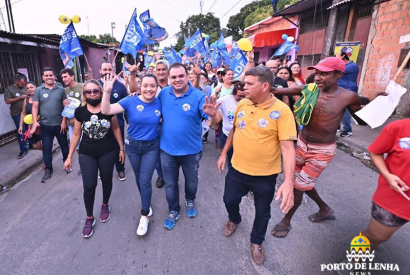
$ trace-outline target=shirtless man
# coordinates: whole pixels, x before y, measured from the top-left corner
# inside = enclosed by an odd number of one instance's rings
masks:
[[[331,208],[321,199],[314,186],[320,174],[331,161],[336,153],[336,144],[335,140],[336,132],[343,117],[344,111],[347,108],[356,121],[361,125],[368,125],[354,114],[361,109],[361,101],[359,96],[354,92],[338,87],[337,82],[340,77],[342,77],[345,69],[345,64],[341,59],[334,57],[328,57],[319,62],[316,66],[307,68],[316,72],[315,81],[320,91],[317,101],[312,113],[311,119],[308,125],[304,125],[303,129],[297,141],[296,170],[294,192],[294,206],[274,228],[272,232],[273,236],[280,238],[286,237],[291,227],[291,219],[301,203],[304,191],[319,207],[319,211],[309,216],[309,220],[313,222],[320,222],[324,220],[332,220],[336,218],[333,214],[334,210]]]

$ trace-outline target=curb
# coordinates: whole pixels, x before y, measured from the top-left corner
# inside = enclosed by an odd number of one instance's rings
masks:
[[[376,172],[379,172],[371,160],[368,152],[367,149],[362,146],[355,144],[355,143],[337,136],[336,139],[337,148],[352,156],[359,160],[367,167],[371,169]]]

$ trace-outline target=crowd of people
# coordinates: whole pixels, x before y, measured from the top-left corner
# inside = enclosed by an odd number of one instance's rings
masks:
[[[5,90],[5,99],[18,132],[20,151],[18,158],[23,158],[30,148],[42,150],[45,170],[42,182],[48,182],[53,175],[52,154],[53,141],[55,136],[62,151],[64,172],[73,172],[73,155],[77,151],[84,190],[83,195],[87,218],[82,233],[82,237],[91,238],[96,220],[93,212],[96,188],[100,178],[102,183],[103,199],[101,206],[100,221],[107,222],[110,218],[109,200],[113,186],[113,172],[115,167],[119,180],[127,180],[124,163],[127,155],[134,173],[141,200],[141,215],[136,233],[141,236],[147,234],[150,216],[154,213],[151,206],[153,176],[155,169],[158,175],[156,187],[164,187],[169,213],[164,222],[164,228],[172,230],[181,214],[179,175],[180,167],[184,173],[185,208],[187,217],[194,218],[199,214],[196,205],[199,166],[204,144],[209,134],[202,132],[204,120],[215,132],[216,147],[221,151],[216,167],[220,172],[228,165],[223,200],[229,217],[222,230],[223,236],[230,237],[242,221],[239,207],[242,197],[252,192],[255,203],[255,217],[250,237],[252,258],[257,265],[264,262],[263,244],[271,215],[271,204],[274,198],[277,177],[283,170],[284,181],[276,192],[276,200],[282,199],[280,207],[285,216],[270,232],[274,237],[283,238],[290,232],[292,218],[302,201],[303,193],[308,196],[319,206],[319,211],[309,216],[309,220],[314,223],[335,219],[334,209],[321,199],[315,187],[320,175],[336,154],[335,136],[343,123],[342,137],[351,135],[351,116],[361,125],[367,124],[354,114],[361,109],[362,102],[357,93],[357,67],[346,55],[324,58],[317,65],[307,68],[315,72],[305,79],[301,72],[301,65],[297,61],[291,64],[274,57],[265,63],[255,64],[253,53],[249,51],[247,65],[241,75],[235,79],[233,70],[226,65],[215,69],[207,62],[202,69],[199,63],[189,66],[179,63],[170,64],[165,60],[158,60],[155,65],[141,70],[139,64],[127,66],[128,74],[116,75],[113,65],[106,61],[101,64],[98,78],[94,80],[91,70],[84,75],[85,83],[76,83],[74,72],[69,68],[59,72],[65,88],[56,81],[56,73],[48,66],[42,70],[43,83],[38,87],[21,74],[15,75],[15,83]],[[371,242],[373,248],[389,239],[393,233],[410,220],[409,175],[406,171],[410,161],[410,124],[408,119],[388,125],[369,148],[372,159],[381,172],[378,188],[374,196],[369,227],[363,233]],[[68,105],[76,110],[69,115],[63,115]],[[33,124],[27,126],[25,118],[31,114]]]

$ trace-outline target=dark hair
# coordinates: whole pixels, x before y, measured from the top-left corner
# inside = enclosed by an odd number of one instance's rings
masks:
[[[266,61],[262,61],[258,64],[261,65],[266,66]]]
[[[345,60],[350,60],[350,59],[346,52],[341,52],[342,59]]]
[[[268,60],[280,60],[280,57],[278,56],[273,56]]]
[[[213,66],[211,62],[206,62],[204,66],[204,69],[208,63],[209,64],[211,65],[211,70],[213,70]]]
[[[69,68],[66,68],[60,71],[60,76],[61,76],[66,73],[68,73],[70,77],[71,76],[74,76],[74,74],[73,70]]]
[[[35,86],[36,87],[37,87],[36,83],[32,81],[28,81],[28,83],[27,81],[25,85],[31,84]]]
[[[27,82],[27,77],[23,74],[19,73],[15,75],[15,80],[16,82],[20,82],[21,80],[25,80],[23,81]]]
[[[295,81],[295,79],[293,78],[291,69],[288,67],[279,67],[277,71],[277,75],[278,74],[280,70],[284,69],[288,71],[289,75],[289,77],[288,81]]]
[[[88,75],[91,74],[87,71],[83,73],[85,74],[83,75],[88,74]]]
[[[208,81],[209,81],[208,74],[204,72],[201,72],[201,75],[205,77],[207,80]]]
[[[142,76],[138,74],[137,75],[136,73],[135,78],[140,78],[138,79],[142,80]]]
[[[245,74],[245,76],[257,76],[260,83],[268,83],[269,87],[273,87],[274,81],[274,76],[272,72],[268,67],[262,66],[258,66],[248,70]]]
[[[306,84],[314,83],[315,73],[313,73],[309,75],[306,79]]]
[[[171,70],[171,69],[176,68],[180,68],[180,67],[184,68],[185,73],[188,75],[188,71],[185,65],[181,63],[175,62],[177,63],[173,63],[169,68],[169,74]]]
[[[42,75],[44,75],[44,72],[49,71],[51,71],[55,77],[56,74],[53,68],[49,67],[44,67],[42,70]]]
[[[234,80],[233,82],[232,80],[232,84],[233,88],[232,91],[232,95],[236,95],[238,90],[244,91],[244,89],[245,83],[243,82],[238,80]]]
[[[159,85],[159,84],[156,76],[152,74],[148,74],[144,75],[141,79],[141,83],[143,80],[143,79],[148,78],[153,78],[155,81],[157,88]]]

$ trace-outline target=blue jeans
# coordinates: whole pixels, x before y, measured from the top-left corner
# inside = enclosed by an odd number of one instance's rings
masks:
[[[161,150],[160,153],[162,168],[164,175],[166,198],[168,202],[169,206],[169,211],[174,211],[178,212],[182,209],[179,204],[179,187],[178,183],[179,175],[179,170],[181,166],[182,168],[185,179],[185,200],[195,200],[196,196],[197,189],[198,183],[198,174],[199,162],[202,156],[202,151],[196,154],[181,156],[173,156]]]
[[[67,135],[65,132],[64,134],[60,133],[61,127],[60,125],[53,126],[40,124],[41,138],[43,149],[43,157],[45,165],[47,170],[53,171],[52,160],[52,150],[54,137],[56,137],[60,147],[63,157],[63,163],[67,157],[69,152],[69,148],[67,139]]]
[[[227,140],[227,136],[222,132],[222,133],[218,141],[218,145],[219,149],[223,149],[225,145]],[[231,168],[232,166],[231,162],[233,154],[233,145],[227,153],[227,162],[228,168]]]
[[[162,170],[161,161],[160,157],[158,160],[157,166],[156,164],[156,169],[158,177],[158,178],[162,178],[162,179],[164,178]],[[162,129],[160,124],[158,127],[158,129],[161,136],[161,131],[162,133],[161,129]]]
[[[342,130],[345,131],[350,131],[352,130],[351,123],[351,119],[350,114],[348,110],[349,109],[345,109],[345,110],[342,120],[342,127],[343,125]]]
[[[129,159],[135,175],[137,186],[139,190],[141,197],[141,203],[142,207],[141,212],[142,215],[147,216],[148,215],[151,202],[152,192],[152,187],[151,182],[153,174],[159,158],[159,137],[153,140],[145,141],[139,141],[135,140],[128,136],[127,139],[128,141],[125,145],[125,149]]]
[[[20,151],[27,151],[28,149],[28,141],[21,141],[21,135],[19,134],[17,134],[18,141],[20,146]],[[17,129],[19,128],[20,120],[21,115],[17,115],[12,117],[13,121],[14,122]],[[27,130],[26,128],[26,124],[23,123],[23,133]]]

